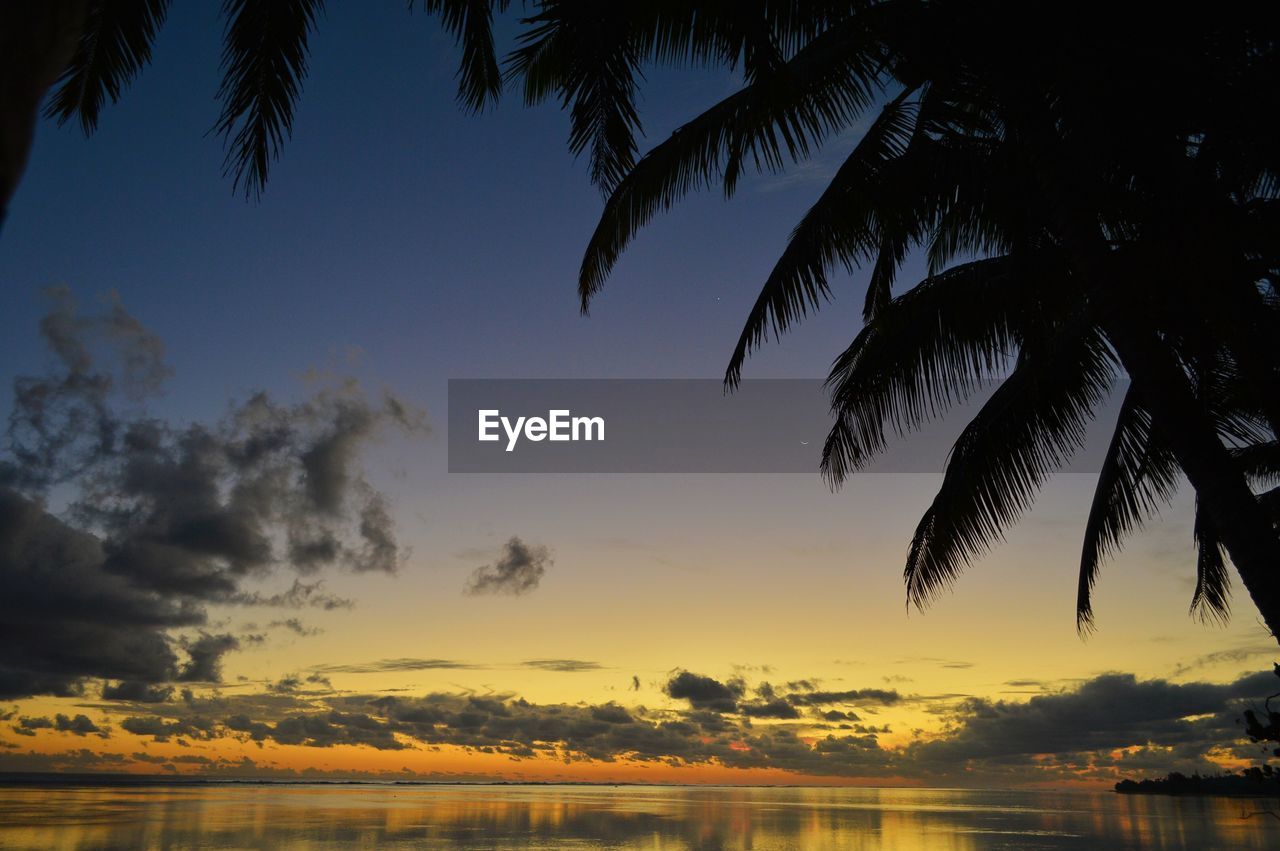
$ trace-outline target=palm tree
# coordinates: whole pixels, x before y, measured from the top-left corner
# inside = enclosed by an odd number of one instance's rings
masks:
[[[769,274],[730,360],[725,382],[736,386],[747,355],[830,298],[833,267],[870,266],[864,329],[834,364],[830,382],[835,423],[824,450],[823,471],[836,486],[884,446],[888,432],[907,432],[988,381],[1000,382],[951,453],[942,489],[913,538],[906,570],[909,601],[924,606],[1021,514],[1043,481],[1067,459],[1118,371],[1132,379],[1086,528],[1078,615],[1083,629],[1092,622],[1088,594],[1102,558],[1186,475],[1197,494],[1198,611],[1226,614],[1225,549],[1269,628],[1280,637],[1280,542],[1274,525],[1276,493],[1254,494],[1275,473],[1280,419],[1280,320],[1277,313],[1280,103],[1277,9],[1242,3],[1216,4],[1210,18],[1153,20],[1114,4],[1025,4],[1007,0],[617,0],[538,0],[505,70],[532,103],[556,97],[570,113],[570,150],[588,155],[591,176],[608,198],[582,264],[579,286],[584,311],[636,231],[691,190],[718,186],[731,195],[747,169],[775,171],[807,158],[869,114],[875,116]],[[92,130],[104,100],[115,99],[147,60],[168,0],[54,0],[1,7],[0,211],[20,175],[41,97],[59,79],[50,112]],[[219,128],[227,143],[226,168],[238,190],[257,195],[290,129],[320,0],[228,0]],[[743,86],[638,158],[638,93],[646,63],[723,66],[741,73]],[[463,46],[458,95],[466,108],[480,108],[499,94],[503,81],[490,25],[507,0],[424,0]],[[896,274],[911,251],[925,252],[931,275],[895,297]]]
[[[45,0],[0,4],[0,225],[26,164],[42,102],[52,89],[44,113],[62,123],[75,120],[91,135],[107,100],[115,103],[135,77],[150,61],[152,46],[166,18],[170,0]],[[324,6],[323,0],[223,0],[225,25],[221,84],[216,95],[222,106],[214,127],[226,142],[224,168],[235,190],[256,198],[265,187],[271,167],[292,130],[294,110],[308,67],[308,39]],[[502,88],[491,30],[492,14],[506,10],[509,0],[422,0],[407,0],[410,9],[420,4],[426,12],[437,15],[462,48],[458,93],[460,103],[470,110],[481,110]]]
[[[779,170],[806,157],[871,112],[875,118],[804,219],[766,280],[730,360],[725,383],[736,386],[749,353],[826,302],[833,267],[870,266],[864,329],[835,363],[829,381],[835,423],[824,448],[823,471],[836,486],[885,446],[887,432],[906,433],[991,380],[1000,384],[955,444],[941,489],[912,540],[905,571],[910,602],[923,607],[1020,515],[1046,478],[1069,457],[1119,371],[1131,379],[1086,528],[1078,616],[1081,630],[1092,624],[1089,592],[1101,561],[1185,475],[1197,494],[1198,582],[1194,610],[1226,615],[1225,548],[1270,630],[1280,637],[1280,548],[1271,493],[1258,497],[1280,430],[1280,315],[1277,311],[1280,94],[1276,14],[1251,5],[1217,5],[1210,18],[1160,20],[1110,6],[897,0],[819,2],[542,3],[510,65],[531,102],[558,96],[571,112],[570,148],[589,155],[591,174],[608,198],[583,260],[579,284],[584,312],[636,231],[691,190],[718,186],[731,195],[745,169]],[[740,69],[744,85],[637,159],[637,89],[647,62],[718,65]],[[928,279],[894,297],[895,275],[911,251],[923,251],[931,267]]]

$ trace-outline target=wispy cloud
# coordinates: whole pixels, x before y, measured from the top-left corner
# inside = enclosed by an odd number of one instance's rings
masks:
[[[426,670],[483,669],[483,666],[453,660],[404,657],[400,658],[384,659],[365,663],[320,665],[309,669],[314,672],[328,674],[341,673],[378,673],[392,671],[419,671]]]
[[[573,673],[600,670],[605,667],[596,662],[568,659],[536,659],[523,661],[522,666],[547,671]]]

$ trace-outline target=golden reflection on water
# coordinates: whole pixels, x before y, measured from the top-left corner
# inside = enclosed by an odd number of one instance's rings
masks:
[[[255,848],[522,848],[605,847],[619,849],[814,849],[894,849],[898,851],[986,851],[990,849],[1259,849],[1280,847],[1280,822],[1241,816],[1260,805],[1226,799],[1150,797],[1084,793],[898,789],[517,786],[247,785],[29,788],[0,788],[0,848],[108,849]]]

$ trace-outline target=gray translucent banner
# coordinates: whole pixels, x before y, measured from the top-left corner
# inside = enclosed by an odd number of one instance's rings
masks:
[[[832,419],[822,381],[803,379],[749,379],[727,396],[719,379],[452,379],[448,388],[448,456],[450,473],[816,473]],[[952,408],[944,418],[892,443],[865,473],[941,473],[953,441],[989,395],[989,389]],[[1083,448],[1076,453],[1066,472],[1097,472],[1124,388],[1120,386],[1099,412]]]

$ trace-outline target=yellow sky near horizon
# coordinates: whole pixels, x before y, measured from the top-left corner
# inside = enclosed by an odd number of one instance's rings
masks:
[[[686,670],[724,681],[744,680],[746,698],[764,681],[783,691],[799,680],[824,690],[893,689],[905,699],[896,705],[859,704],[861,724],[878,728],[879,746],[893,751],[946,734],[953,707],[970,698],[1020,703],[1114,671],[1174,682],[1231,682],[1243,672],[1265,670],[1276,653],[1238,586],[1229,626],[1199,624],[1187,616],[1192,551],[1178,536],[1187,530],[1184,504],[1135,540],[1104,571],[1096,596],[1099,630],[1084,640],[1076,634],[1073,619],[1076,547],[1092,477],[1066,475],[1050,486],[1034,512],[927,613],[905,610],[899,564],[917,515],[938,481],[932,476],[868,476],[834,496],[808,477],[598,477],[583,485],[566,477],[528,477],[474,494],[460,486],[448,507],[437,498],[401,504],[400,521],[414,552],[398,575],[326,575],[325,592],[355,601],[354,609],[217,609],[213,626],[242,635],[241,648],[225,657],[222,685],[192,684],[196,696],[266,695],[285,677],[324,676],[330,686],[304,685],[302,693],[414,697],[433,693],[519,699],[538,705],[642,707],[657,724],[689,708],[663,691],[674,672]],[[17,700],[0,732],[8,755],[120,754],[123,761],[84,762],[85,769],[155,772],[168,758],[175,771],[231,771],[246,756],[263,769],[344,774],[381,773],[481,779],[742,783],[810,782],[871,784],[928,782],[928,778],[872,774],[812,775],[774,768],[728,768],[714,761],[698,763],[528,757],[417,742],[402,751],[341,744],[323,748],[248,741],[236,736],[156,742],[120,728],[122,717],[148,711],[135,703],[118,709],[84,697]],[[467,597],[460,592],[470,571],[495,555],[502,537],[513,531],[552,548],[554,561],[540,587],[525,596]],[[84,714],[109,731],[109,739],[44,728],[17,735],[18,718]],[[795,721],[755,720],[755,733],[790,726],[809,746],[833,732],[808,715]],[[307,635],[270,625],[286,617],[299,617]],[[1071,776],[1059,771],[1043,782],[1071,785]],[[462,541],[492,540],[492,550]]]

